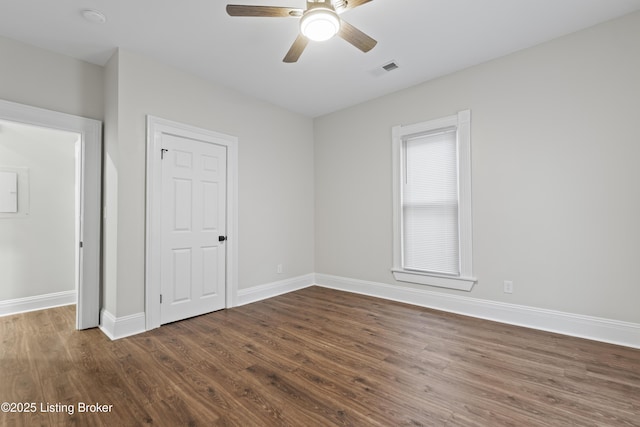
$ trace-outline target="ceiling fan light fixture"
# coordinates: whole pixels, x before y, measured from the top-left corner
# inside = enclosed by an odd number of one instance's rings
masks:
[[[300,30],[303,35],[309,39],[315,41],[323,41],[328,40],[337,34],[340,29],[340,19],[335,11],[324,7],[317,7],[307,11],[301,19],[300,22]]]

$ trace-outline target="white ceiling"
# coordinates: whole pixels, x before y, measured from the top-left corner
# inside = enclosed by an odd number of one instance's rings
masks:
[[[335,38],[323,43],[311,42],[297,63],[286,64],[281,61],[297,35],[298,25],[296,18],[248,18],[227,16],[225,0],[0,0],[0,35],[97,64],[103,65],[118,47],[142,54],[305,115],[315,117],[480,63],[623,15],[640,9],[640,0],[375,0],[344,13],[340,16],[377,40],[377,47],[364,54],[342,39]],[[230,0],[229,3],[305,8],[304,0]],[[80,12],[84,9],[98,9],[108,17],[105,25],[84,21]],[[379,73],[380,67],[393,59],[401,67],[389,73]]]

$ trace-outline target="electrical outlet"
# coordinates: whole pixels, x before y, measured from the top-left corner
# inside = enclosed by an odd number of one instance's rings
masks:
[[[511,281],[506,281],[505,279],[504,284],[504,293],[512,294],[513,292],[513,282]]]
[[[283,272],[283,268],[282,264],[278,264],[276,270],[277,274],[282,274]]]

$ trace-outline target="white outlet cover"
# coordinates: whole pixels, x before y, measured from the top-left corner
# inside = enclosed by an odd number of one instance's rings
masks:
[[[509,293],[509,294],[513,293],[513,282],[511,281],[504,281],[504,293]]]

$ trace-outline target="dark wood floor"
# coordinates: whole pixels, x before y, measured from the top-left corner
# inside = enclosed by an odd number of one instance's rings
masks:
[[[0,318],[0,402],[37,403],[36,413],[0,413],[1,426],[74,425],[134,426],[148,424],[163,426],[332,426],[640,426],[640,351],[632,349],[535,331],[317,287],[313,287],[257,303],[166,325],[150,332],[112,342],[98,330],[74,331],[74,307],[66,307]],[[79,403],[113,405],[108,413],[78,413]]]

